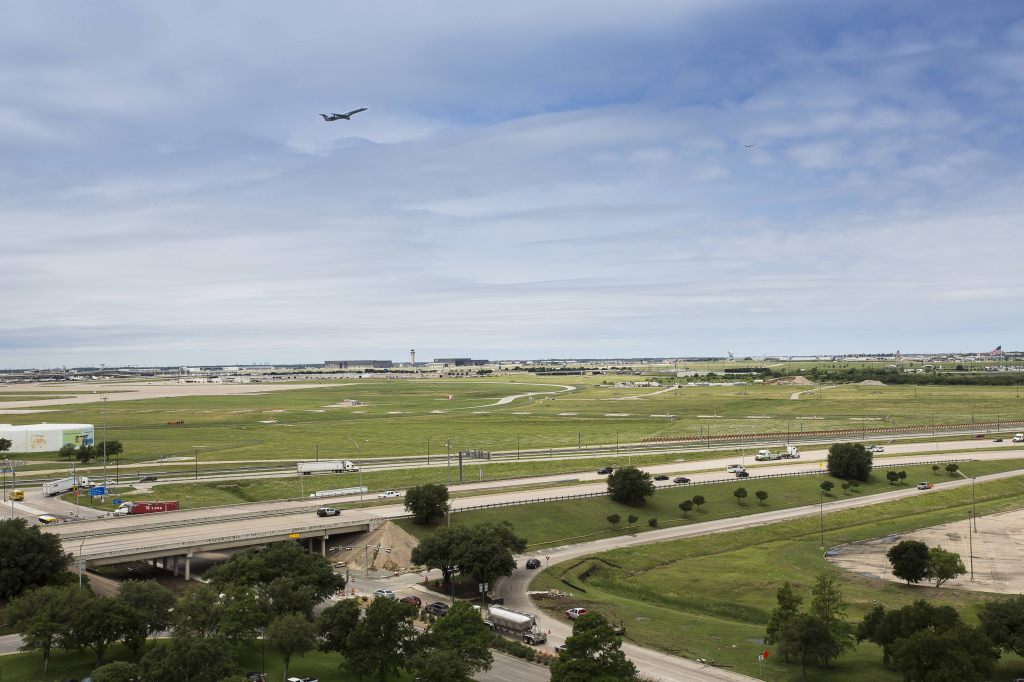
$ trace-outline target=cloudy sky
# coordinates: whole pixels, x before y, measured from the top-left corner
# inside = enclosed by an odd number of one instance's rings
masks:
[[[435,2],[66,2],[6,3],[0,13],[0,326],[0,366],[285,362],[318,362],[326,359],[432,357],[528,358],[959,350],[1021,349],[1024,227],[1024,8],[1018,0],[789,2],[768,0]],[[326,123],[316,114],[369,107],[350,121]]]

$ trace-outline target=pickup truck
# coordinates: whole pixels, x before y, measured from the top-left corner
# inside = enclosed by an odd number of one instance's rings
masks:
[[[399,492],[392,490],[388,490],[382,492],[377,495],[378,499],[382,499],[397,498],[401,496]]]

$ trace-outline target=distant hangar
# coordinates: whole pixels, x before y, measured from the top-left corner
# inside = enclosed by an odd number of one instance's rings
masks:
[[[52,452],[58,451],[65,444],[72,444],[77,446],[94,444],[94,426],[90,424],[52,424],[42,423],[30,425],[20,425],[0,424],[0,438],[11,440],[12,445],[8,452],[15,453]]]

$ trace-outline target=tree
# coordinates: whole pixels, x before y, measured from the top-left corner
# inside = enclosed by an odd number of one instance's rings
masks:
[[[801,665],[803,680],[807,680],[807,667],[809,663],[819,660],[826,660],[833,649],[833,637],[826,624],[814,615],[807,613],[799,613],[784,627],[780,635],[780,647],[784,647]]]
[[[945,550],[941,546],[928,549],[928,567],[925,578],[930,580],[934,580],[936,588],[940,587],[945,582],[967,573],[959,554]]]
[[[835,443],[830,447],[827,459],[827,469],[833,477],[843,479],[853,479],[861,481],[867,481],[871,472],[873,460],[873,454],[860,443]]]
[[[898,473],[894,471],[886,471],[886,477],[890,484],[895,484],[899,479]]]
[[[933,473],[937,474],[940,469],[940,465],[936,464],[933,464],[931,468],[933,472]]]
[[[655,493],[655,488],[651,474],[634,467],[627,466],[616,470],[607,478],[607,488],[612,500],[630,506],[636,507],[643,506],[647,497]]]
[[[742,503],[747,496],[747,491],[744,487],[740,487],[735,490],[733,494],[737,499],[738,503]]]
[[[606,517],[606,519],[608,522],[614,526],[617,526],[621,521],[621,516],[618,514],[612,514]]]
[[[66,586],[47,586],[28,591],[12,600],[5,610],[6,622],[21,635],[23,642],[20,650],[27,651],[41,650],[42,654],[42,663],[43,673],[47,672],[50,653],[69,617],[68,606],[74,589]]]
[[[705,504],[706,500],[703,495],[698,495],[693,496],[692,500],[694,504],[697,507],[698,511],[703,504]]]
[[[959,470],[959,465],[955,463],[950,463],[946,465],[945,469],[949,474],[951,476],[955,475]]]
[[[420,525],[435,523],[443,519],[448,508],[449,494],[447,486],[440,484],[426,484],[409,488],[405,494],[405,509],[413,515],[414,522]]]
[[[903,540],[889,549],[886,555],[890,562],[895,576],[906,581],[908,585],[912,583],[917,583],[926,577],[929,567],[929,554],[927,544],[914,540]]]
[[[267,627],[265,637],[268,644],[282,655],[284,666],[284,678],[287,679],[290,662],[293,655],[301,655],[316,647],[317,627],[304,616],[298,613],[287,613],[271,621]]]
[[[116,661],[99,667],[92,671],[91,678],[94,682],[136,682],[139,673],[138,666],[129,662],[121,661]]]
[[[459,601],[454,603],[446,616],[435,623],[417,642],[417,651],[410,661],[409,667],[421,682],[451,682],[469,680],[474,673],[490,669],[493,659],[490,649],[493,635],[472,606],[466,602]]]
[[[347,651],[348,638],[358,624],[361,613],[359,603],[355,598],[341,600],[321,612],[317,620],[318,633],[320,638],[320,643],[319,647],[321,651],[338,653],[344,656]]]
[[[150,636],[169,629],[172,622],[172,615],[176,600],[174,594],[154,580],[131,580],[121,584],[118,590],[117,598],[128,606],[137,610],[142,616],[142,621],[145,626],[145,635]]]
[[[840,485],[845,494],[849,492],[850,488],[851,487],[849,482],[844,482]]]
[[[693,509],[694,503],[690,500],[685,500],[678,505],[680,509],[683,513],[685,518],[689,512]]]
[[[11,440],[6,438],[0,438],[0,452],[6,452],[10,450],[13,444]]]
[[[799,612],[802,598],[794,592],[790,583],[786,582],[777,592],[778,607],[771,612],[766,632],[766,643],[770,645],[779,645],[779,652],[783,655],[786,662],[790,661],[791,651],[783,645],[782,636],[784,629],[788,627]]]
[[[441,570],[445,584],[449,584],[457,568],[459,560],[459,549],[470,532],[466,527],[458,526],[454,528],[440,528],[420,540],[418,545],[411,551],[411,560],[414,564]]]
[[[145,619],[141,613],[119,600],[98,596],[87,590],[73,590],[68,601],[68,618],[66,626],[61,632],[60,645],[66,649],[91,649],[95,655],[95,666],[103,665],[106,650],[112,643],[123,640],[132,647],[137,643],[141,633],[145,632]]]
[[[755,491],[755,495],[759,501],[760,504],[764,504],[768,497],[768,492],[763,490]]]
[[[810,613],[825,624],[831,635],[831,641],[830,646],[821,646],[819,653],[825,666],[828,667],[829,662],[854,646],[854,633],[853,629],[846,620],[846,603],[843,599],[834,576],[827,574],[822,574],[817,577],[815,585],[812,591],[812,600],[810,606]]]
[[[65,443],[58,451],[58,455],[70,461],[75,455],[76,449],[76,445],[72,443]]]
[[[572,635],[566,640],[564,648],[557,659],[550,666],[552,682],[622,682],[635,680],[637,675],[636,668],[621,650],[621,640],[604,616],[596,612],[590,612],[580,617],[574,622]]]
[[[936,631],[929,629],[920,630],[899,641],[893,648],[893,658],[896,668],[901,671],[908,682],[930,682],[940,680],[951,680],[966,682],[988,680],[999,656],[998,652],[983,632],[959,623],[946,631]]]
[[[994,600],[983,603],[980,610],[979,617],[982,630],[996,645],[1009,652],[1013,652],[1020,656],[1024,656],[1024,595],[1018,595],[1005,599]]]
[[[176,602],[173,613],[173,628],[176,636],[187,636],[203,639],[219,637],[230,643],[255,639],[267,622],[268,605],[262,601],[254,588],[230,585],[220,594],[211,585],[195,584]]]
[[[20,595],[28,589],[49,584],[66,584],[71,577],[66,571],[71,556],[63,551],[59,536],[49,533],[42,533],[37,526],[29,527],[24,519],[0,520],[0,600]]]
[[[653,517],[648,519],[648,523],[649,527],[654,528],[656,528],[658,524],[658,519],[655,517]]]
[[[827,496],[834,487],[834,482],[830,480],[825,480],[821,482],[820,487]]]
[[[525,540],[513,544],[523,549],[514,550],[509,547],[509,538],[503,537],[494,529],[505,526],[512,528],[507,522],[496,524],[481,524],[469,528],[469,532],[456,548],[459,572],[464,575],[472,575],[477,582],[491,583],[500,576],[510,576],[517,566],[512,552],[525,550]]]
[[[94,446],[82,444],[77,449],[75,452],[75,458],[83,464],[87,464],[97,455]]]
[[[405,666],[416,636],[416,631],[411,621],[416,609],[408,604],[390,599],[375,599],[368,606],[363,617],[348,638],[346,662],[351,672],[359,676],[370,674],[379,682],[384,682]]]
[[[897,475],[899,480],[902,484],[904,483],[908,476],[907,472],[904,470],[900,470]]]
[[[200,638],[189,635],[176,635],[168,641],[159,643],[142,657],[139,666],[140,677],[147,682],[219,682],[225,678],[240,672],[235,659],[234,649],[228,641],[221,637]]]
[[[882,648],[884,666],[888,667],[893,659],[895,648],[900,642],[919,631],[926,630],[937,632],[947,631],[962,623],[955,608],[947,606],[936,607],[922,600],[918,600],[909,605],[887,613],[882,605],[873,608],[858,626],[856,636],[858,641],[871,641]]]

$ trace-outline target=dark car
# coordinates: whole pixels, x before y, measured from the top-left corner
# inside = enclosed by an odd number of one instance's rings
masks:
[[[324,517],[339,516],[341,512],[337,509],[332,507],[319,507],[316,512],[318,517]]]
[[[654,480],[659,481],[664,481],[669,480],[669,475],[660,474],[655,476],[654,475]]]
[[[679,484],[685,483],[689,483],[690,479],[686,477],[681,476],[673,478],[673,482]]]
[[[604,475],[611,474],[613,471],[613,467],[604,467],[596,471],[598,472],[596,473]]]
[[[531,558],[526,561],[525,566],[528,569],[536,569],[540,567],[541,563],[539,559],[535,558]]]
[[[993,442],[998,443],[1004,442],[1002,438],[997,438],[993,440]]]
[[[738,478],[747,478],[750,476],[749,472],[745,471],[737,471],[734,475]]]
[[[138,482],[154,482],[158,480],[158,477],[155,475],[149,474],[139,475]]]
[[[441,602],[435,602],[427,605],[425,609],[427,612],[438,617],[442,617],[446,615],[450,609],[449,605]]]
[[[422,607],[422,602],[420,598],[416,596],[411,595],[403,597],[399,600],[400,602],[410,604],[418,608]]]

